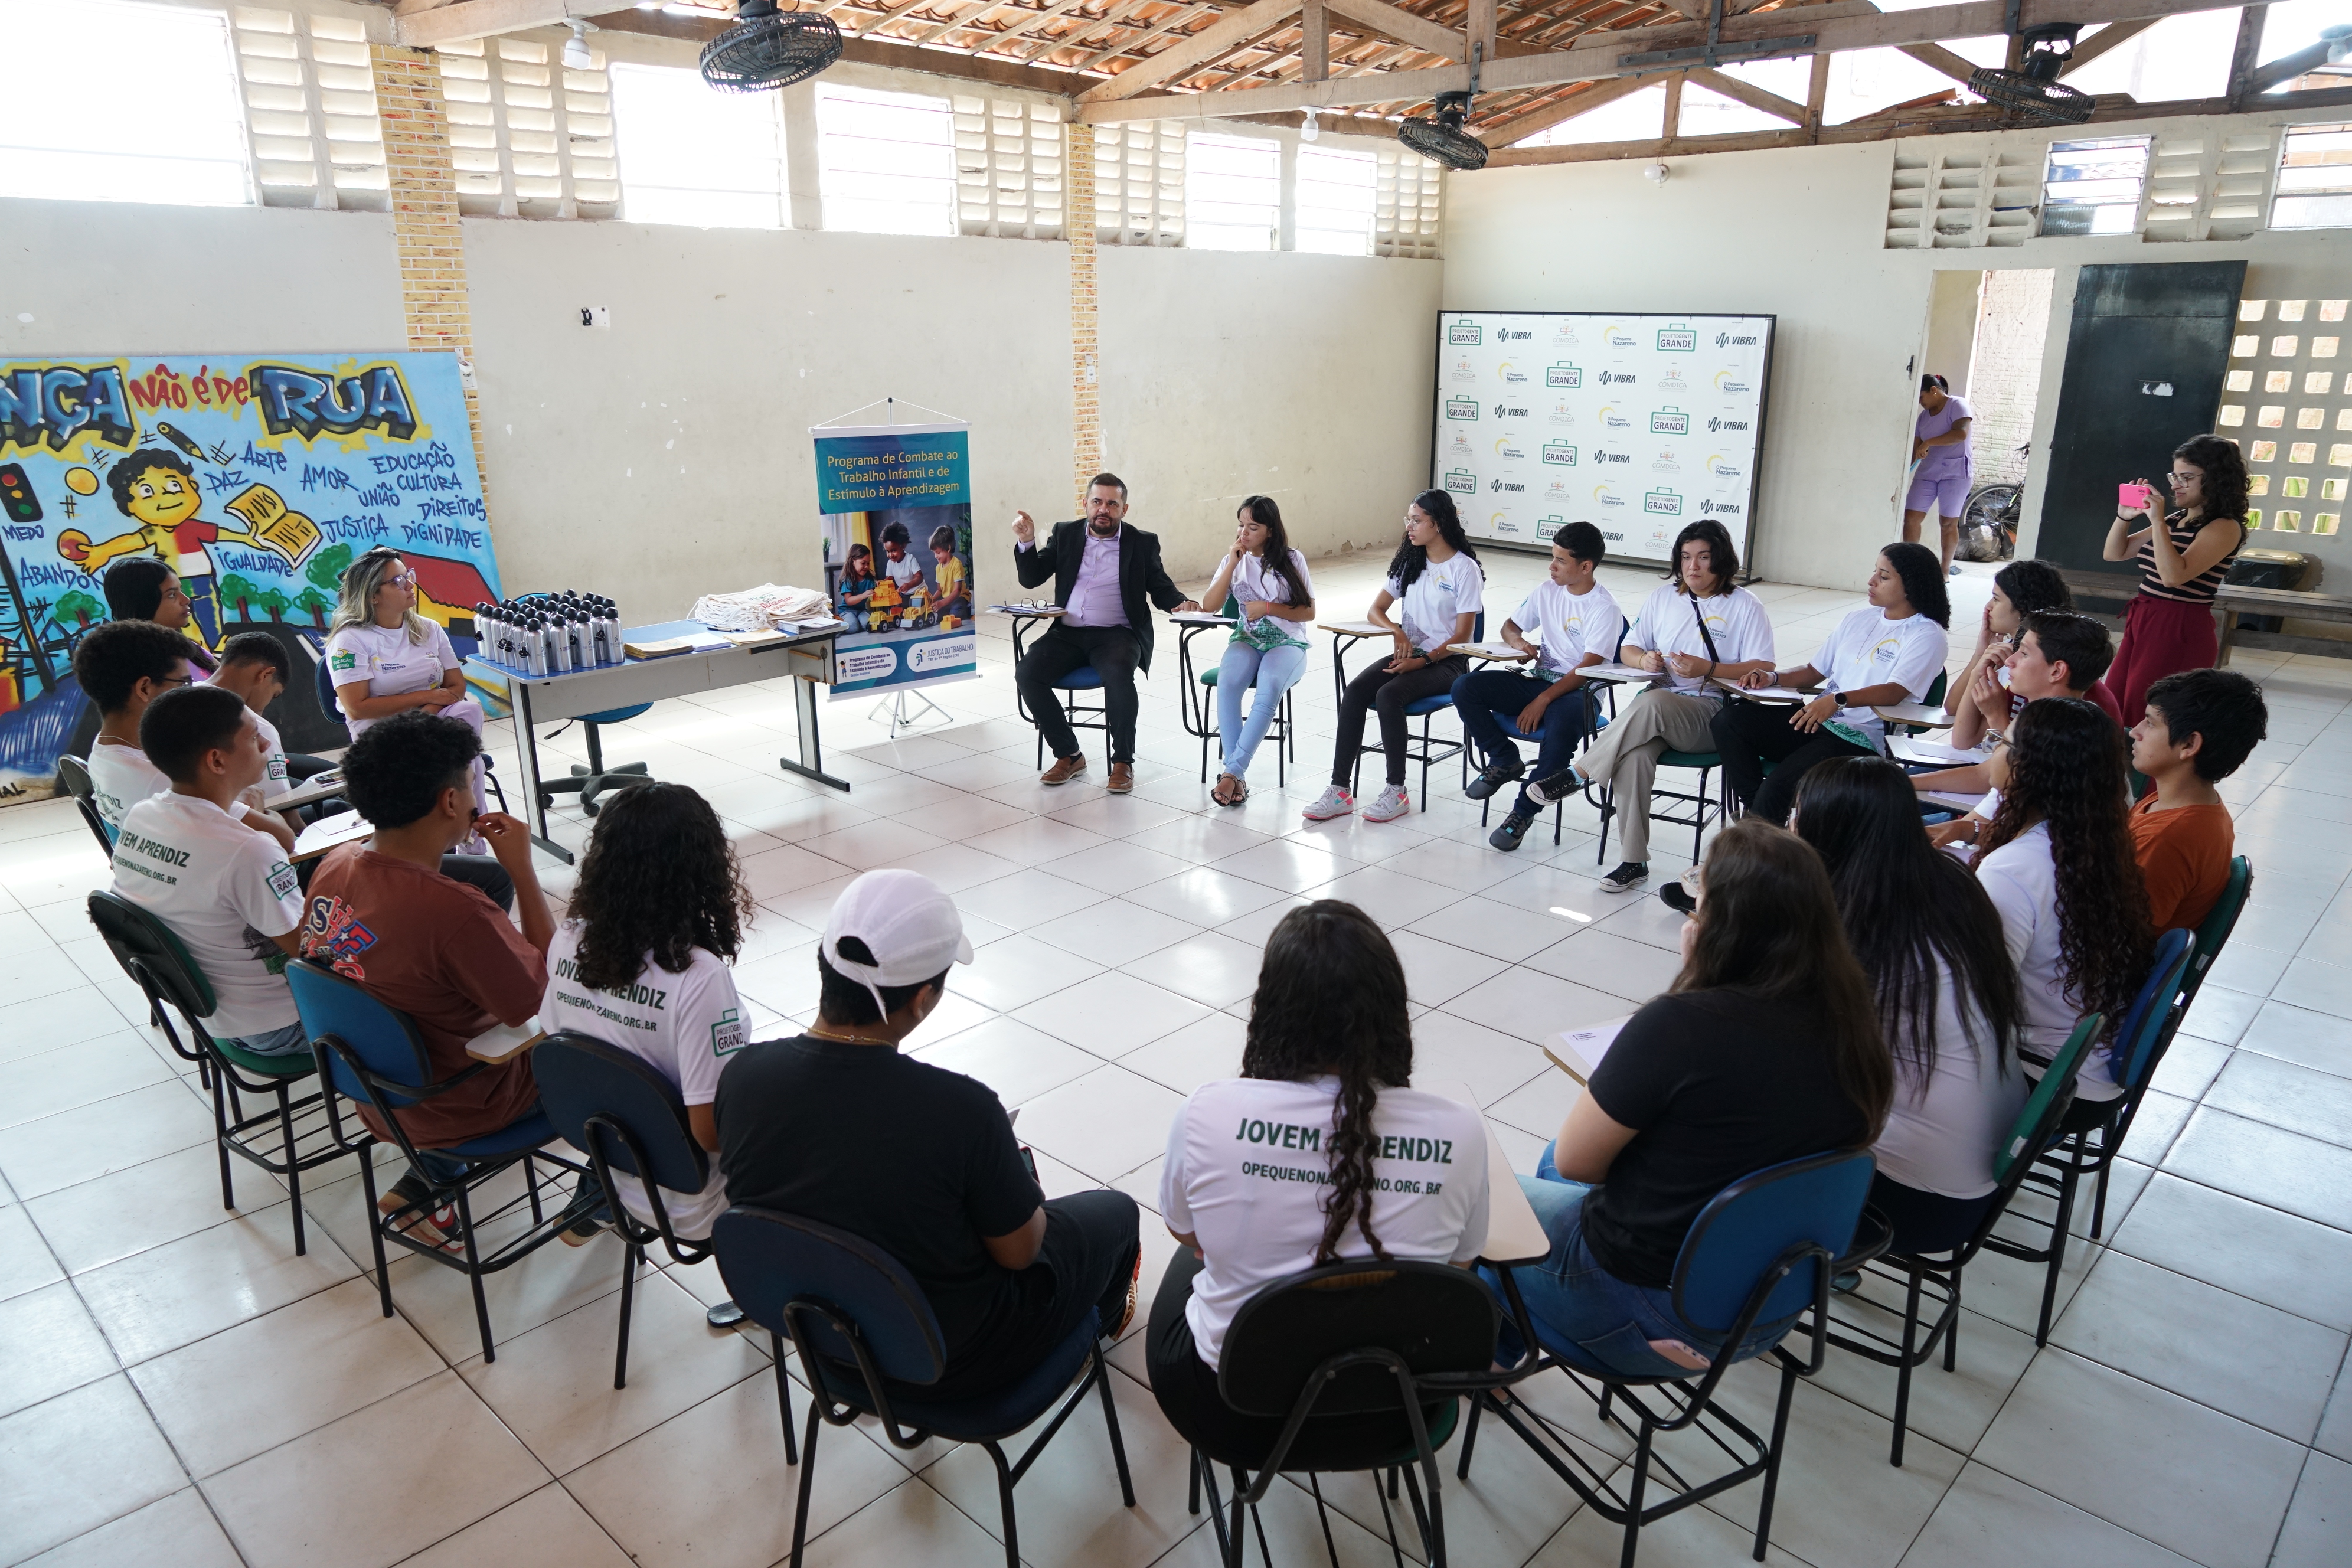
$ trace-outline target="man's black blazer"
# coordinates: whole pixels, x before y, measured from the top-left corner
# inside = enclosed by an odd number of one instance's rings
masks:
[[[1148,673],[1154,647],[1155,626],[1146,605],[1147,598],[1165,612],[1182,603],[1185,596],[1163,570],[1158,536],[1122,523],[1119,535],[1119,586],[1122,607],[1139,643],[1139,667]],[[1083,519],[1055,523],[1033,551],[1015,548],[1015,571],[1024,588],[1036,588],[1050,576],[1055,584],[1054,603],[1066,607],[1075,584],[1086,547],[1087,525]]]

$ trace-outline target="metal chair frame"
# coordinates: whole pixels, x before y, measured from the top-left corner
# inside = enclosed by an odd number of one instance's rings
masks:
[[[1180,710],[1186,731],[1201,740],[1201,781],[1206,784],[1212,742],[1216,742],[1219,760],[1223,757],[1223,738],[1207,698],[1213,687],[1206,679],[1211,671],[1195,672],[1189,646],[1197,635],[1214,629],[1204,625],[1188,624],[1179,628],[1178,646],[1181,681]],[[1296,740],[1292,704],[1293,687],[1282,692],[1276,714],[1265,737],[1276,746],[1278,786],[1286,785],[1286,762],[1296,758]]]
[[[110,861],[114,849],[114,841],[94,804],[94,786],[89,773],[87,759],[66,754],[58,759],[57,772],[58,781],[76,803],[79,814],[98,841],[105,857]]]
[[[1602,681],[1584,689],[1593,694],[1592,722],[1587,726],[1578,744],[1589,744],[1615,715],[1615,683]],[[1510,740],[1540,746],[1541,738],[1518,730],[1515,715],[1506,715],[1498,711],[1495,713]],[[1554,802],[1554,844],[1557,847],[1562,840],[1564,829],[1564,811],[1567,795]],[[1472,774],[1470,752],[1475,749],[1475,743],[1466,745],[1462,761],[1461,787],[1466,792]],[[1503,792],[1498,791],[1481,801],[1480,827],[1486,827],[1494,800]],[[1605,717],[1600,712],[1600,705],[1605,701],[1609,710]]]
[[[1464,754],[1467,745],[1466,738],[1444,742],[1433,739],[1429,724],[1436,712],[1452,710],[1451,696],[1440,694],[1420,699],[1407,706],[1408,717],[1420,719],[1420,733],[1409,733],[1404,745],[1406,765],[1420,767],[1420,810],[1426,812],[1430,805],[1428,782],[1432,766]],[[1347,683],[1346,658],[1349,645],[1363,638],[1360,634],[1334,631],[1333,656],[1336,704],[1344,706]],[[1386,755],[1386,741],[1366,740],[1360,743],[1350,776],[1350,793],[1360,794],[1360,772],[1367,755]],[[1482,610],[1474,622],[1473,640],[1483,640],[1486,617]]]
[[[1063,681],[1073,680],[1081,671],[1094,676],[1094,684],[1087,686],[1056,685],[1055,689],[1063,694],[1062,704],[1066,719],[1073,731],[1088,729],[1100,731],[1104,740],[1106,766],[1109,765],[1110,741],[1107,698],[1089,705],[1080,703],[1076,695],[1078,691],[1101,689],[1100,677],[1089,663],[1064,677]],[[1016,616],[1012,636],[1015,669],[1024,656],[1026,639],[1033,624],[1043,621],[1050,625],[1054,617]],[[1015,681],[1016,712],[1034,729],[1037,720]],[[1036,734],[1034,766],[1044,769],[1044,739],[1041,730]]]

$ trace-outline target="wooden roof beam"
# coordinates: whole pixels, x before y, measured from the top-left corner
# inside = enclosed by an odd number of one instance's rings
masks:
[[[1475,125],[1470,128],[1491,147],[1500,149],[1602,107],[1654,84],[1647,79],[1628,77],[1590,87],[1520,116],[1497,123]]]
[[[1288,21],[1299,12],[1301,0],[1254,0],[1253,4],[1224,15],[1202,31],[1186,36],[1149,58],[1078,95],[1080,102],[1100,102],[1129,98],[1149,87],[1192,70],[1239,43],[1258,37]]]

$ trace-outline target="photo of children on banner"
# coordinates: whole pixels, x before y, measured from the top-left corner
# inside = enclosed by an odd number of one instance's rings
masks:
[[[969,508],[961,506],[825,515],[829,561],[839,561],[831,588],[836,611],[856,630],[876,633],[955,631],[968,626],[971,617]],[[925,542],[919,550],[914,544],[919,533]]]

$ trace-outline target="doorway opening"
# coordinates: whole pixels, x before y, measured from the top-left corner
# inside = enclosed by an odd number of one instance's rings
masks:
[[[2013,558],[2021,524],[2054,277],[2053,268],[2006,268],[1978,271],[1937,271],[1933,279],[1920,370],[1943,376],[1969,412],[1969,470],[1953,559],[1958,561],[1999,562]],[[1922,519],[1922,541],[1936,547],[1938,519]]]

